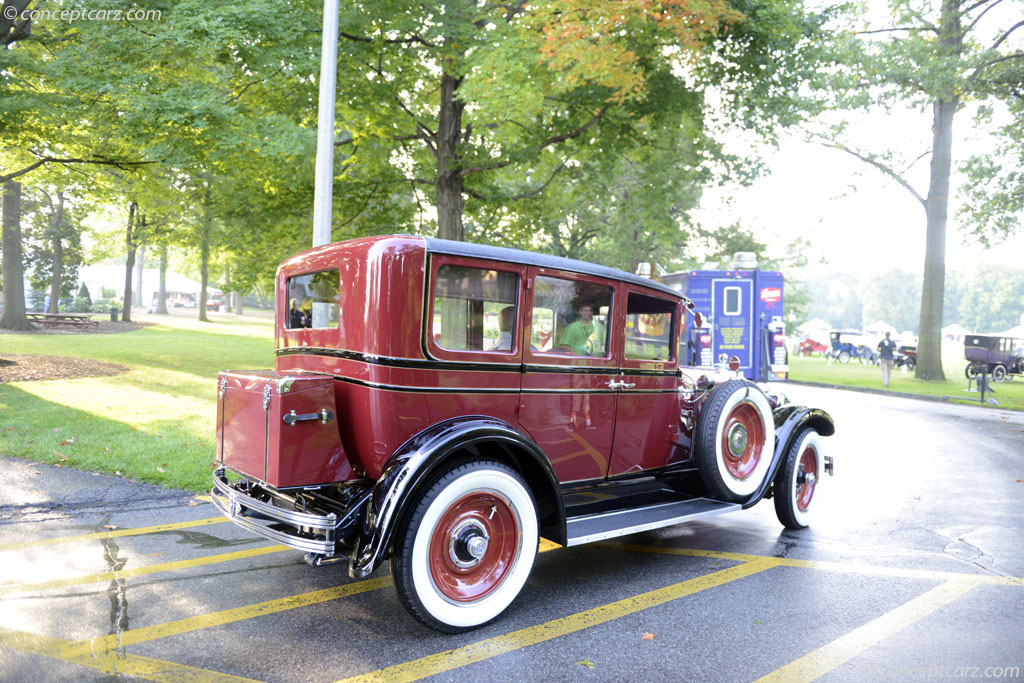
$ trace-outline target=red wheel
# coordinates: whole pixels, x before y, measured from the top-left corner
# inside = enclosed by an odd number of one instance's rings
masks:
[[[716,497],[732,502],[743,502],[760,487],[768,473],[772,455],[771,448],[774,443],[774,423],[771,409],[766,397],[756,385],[742,380],[730,380],[715,387],[704,404],[698,417],[694,441],[699,472],[705,485]]]
[[[505,499],[490,492],[476,492],[467,495],[457,501],[445,511],[436,525],[429,546],[430,580],[443,595],[456,602],[471,602],[486,596],[500,584],[514,565],[520,536],[516,514]]]
[[[724,456],[724,465],[729,474],[737,480],[745,480],[755,471],[765,455],[764,427],[761,414],[756,406],[750,402],[743,401],[735,405],[727,416],[721,434],[721,450]]]
[[[773,493],[776,512],[780,522],[789,529],[797,529],[806,528],[811,522],[815,499],[819,488],[823,471],[823,460],[820,434],[813,429],[809,428],[797,435],[787,450],[781,467],[776,475],[773,485]]]
[[[400,599],[410,614],[425,624],[446,632],[459,632],[484,624],[503,612],[520,592],[532,569],[539,542],[537,517],[533,497],[526,483],[514,470],[498,462],[485,461],[461,464],[443,473],[438,480],[421,494],[396,538],[390,565]]]

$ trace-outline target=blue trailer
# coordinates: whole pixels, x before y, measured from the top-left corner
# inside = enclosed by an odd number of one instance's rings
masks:
[[[759,270],[752,259],[734,261],[735,270],[696,270],[666,275],[661,278],[664,283],[689,297],[705,317],[703,328],[691,330],[682,354],[690,365],[709,367],[717,365],[722,357],[739,357],[742,376],[754,381],[782,380],[788,377],[788,355],[785,345],[783,315],[783,301],[784,281],[781,272]]]

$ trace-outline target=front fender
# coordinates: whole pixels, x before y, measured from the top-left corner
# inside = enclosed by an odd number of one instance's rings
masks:
[[[749,508],[761,500],[770,488],[783,457],[797,435],[806,427],[812,427],[823,436],[831,436],[835,432],[832,418],[828,413],[820,409],[791,405],[786,405],[773,410],[773,417],[775,424],[775,446],[771,463],[768,473],[761,485],[744,505],[743,509]]]
[[[536,484],[547,485],[549,494],[556,496],[553,514],[557,517],[554,536],[560,527],[564,544],[565,532],[564,510],[556,476],[546,456],[536,443],[506,422],[486,416],[468,416],[441,422],[412,437],[390,457],[371,495],[364,528],[352,551],[348,571],[352,578],[364,578],[375,570],[383,560],[397,526],[416,501],[416,494],[458,450],[468,449],[474,451],[476,445],[485,442],[500,444],[509,448],[509,464],[522,467],[511,453],[511,449],[528,454],[531,470],[540,480]]]

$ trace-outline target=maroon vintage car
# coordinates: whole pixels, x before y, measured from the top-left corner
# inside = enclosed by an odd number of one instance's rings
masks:
[[[239,526],[303,551],[312,566],[347,560],[351,577],[365,577],[388,558],[401,601],[414,617],[440,630],[455,632],[480,625],[498,616],[522,589],[532,569],[541,536],[568,547],[749,507],[772,495],[782,524],[795,529],[809,524],[821,476],[833,470],[821,437],[833,434],[832,419],[822,411],[788,404],[730,373],[678,365],[689,312],[699,327],[699,316],[685,297],[655,281],[597,265],[515,250],[407,236],[357,239],[313,249],[284,261],[277,274],[276,371],[220,373],[214,501],[221,511]]]

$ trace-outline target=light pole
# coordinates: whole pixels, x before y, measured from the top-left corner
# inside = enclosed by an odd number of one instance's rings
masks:
[[[339,0],[324,0],[321,63],[319,89],[317,148],[315,174],[313,232],[313,247],[331,243],[331,230],[333,187],[335,107],[339,6]]]

